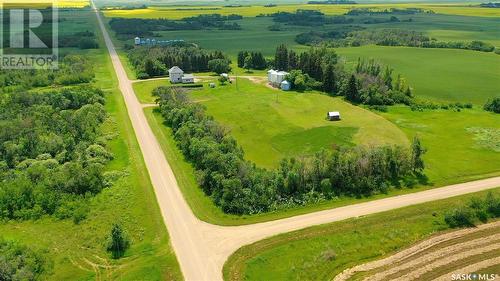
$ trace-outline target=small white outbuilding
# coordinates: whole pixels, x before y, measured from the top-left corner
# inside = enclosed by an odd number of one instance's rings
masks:
[[[194,83],[194,75],[192,74],[184,74],[181,79],[183,84],[187,84]]]
[[[341,120],[340,113],[335,111],[332,111],[327,113],[327,119],[330,121],[334,121]]]
[[[139,37],[135,37],[134,40],[134,44],[136,45],[140,45],[141,43],[141,39]]]

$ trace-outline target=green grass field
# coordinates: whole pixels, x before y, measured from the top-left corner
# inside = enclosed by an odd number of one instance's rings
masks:
[[[377,115],[371,112],[345,102],[339,98],[333,98],[313,92],[300,93],[294,92],[284,92],[251,82],[246,79],[239,78],[237,83],[229,84],[212,89],[207,87],[202,90],[195,90],[190,93],[193,100],[198,101],[206,105],[208,114],[213,116],[221,123],[229,128],[232,134],[243,148],[247,159],[262,167],[276,167],[280,160],[285,157],[310,155],[322,149],[327,149],[344,145],[351,146],[355,145],[408,144],[408,139],[396,126]],[[327,121],[325,117],[328,111],[339,111],[342,116],[342,121],[336,122]]]
[[[212,200],[206,196],[196,182],[194,169],[185,159],[182,153],[178,148],[174,139],[170,128],[165,125],[161,114],[150,107],[144,109],[146,116],[151,127],[162,148],[163,152],[171,167],[184,197],[194,213],[199,219],[213,224],[222,225],[240,225],[256,223],[290,217],[307,213],[339,207],[397,195],[421,191],[431,187],[423,186],[407,189],[396,189],[387,194],[380,194],[369,197],[356,198],[350,197],[342,197],[334,200],[324,201],[314,204],[253,215],[244,215],[240,216],[222,213],[222,210],[215,206]]]
[[[106,90],[106,107],[109,117],[103,129],[109,138],[107,145],[114,155],[114,160],[107,166],[107,170],[120,172],[122,176],[114,185],[104,190],[90,201],[90,212],[87,218],[77,225],[70,220],[60,220],[53,218],[45,218],[35,221],[15,222],[17,221],[4,222],[0,223],[0,236],[17,241],[26,246],[43,251],[46,259],[52,263],[52,268],[43,276],[43,280],[164,280],[183,280],[174,252],[169,243],[168,233],[163,222],[140,150],[127,114],[124,102],[117,87],[117,81],[108,55],[104,48],[98,50],[81,51],[74,49],[61,50],[68,53],[80,53],[92,59],[96,75],[95,86]],[[105,241],[113,223],[120,221],[131,240],[131,247],[126,253],[125,257],[119,260],[112,260],[105,250]],[[83,25],[71,24],[72,29],[94,30],[100,34],[96,28],[95,15],[88,10],[80,10],[70,12],[60,11],[60,16],[70,18]],[[104,47],[104,43],[100,37],[100,46]]]
[[[358,57],[372,58],[394,68],[396,73],[401,73],[408,81],[417,97],[443,101],[451,101],[472,102],[482,106],[489,98],[497,96],[500,88],[500,80],[497,76],[500,71],[500,56],[495,54],[463,50],[441,49],[432,49],[401,47],[369,46],[364,46],[353,48],[337,48],[338,53],[345,57],[354,65]]]
[[[272,237],[241,248],[230,257],[224,267],[224,280],[262,280],[263,275],[268,280],[329,280],[346,268],[390,255],[420,240],[424,239],[437,232],[447,229],[447,225],[443,222],[443,215],[447,211],[467,203],[473,197],[484,197],[487,192],[481,192],[417,205],[386,212],[313,227]],[[500,188],[493,190],[496,196],[500,195]]]
[[[434,111],[416,112],[404,107],[392,107],[389,112],[380,114],[394,123],[408,135],[418,135],[428,152],[424,157],[426,168],[425,172],[431,182],[440,185],[453,182],[477,179],[485,175],[499,175],[500,151],[500,115],[484,111],[478,108],[459,112],[438,110]],[[475,132],[474,128],[482,128],[491,132],[486,142],[480,140],[482,132]]]

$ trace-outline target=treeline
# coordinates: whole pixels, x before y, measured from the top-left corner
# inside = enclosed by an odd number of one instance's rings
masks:
[[[491,52],[496,49],[493,45],[485,42],[476,40],[469,42],[438,41],[425,35],[421,32],[401,29],[366,29],[355,25],[341,27],[329,32],[322,32],[314,31],[298,34],[295,39],[296,43],[307,45],[321,44],[330,47],[335,47],[358,46],[370,44],[374,44],[384,46],[402,46],[428,48],[441,48],[462,49],[487,52]]]
[[[218,59],[229,62],[228,58],[221,51],[210,51],[191,46],[184,47],[168,46],[157,46],[155,47],[148,47],[134,48],[128,51],[128,59],[135,69],[139,79],[143,79],[156,76],[166,75],[170,67],[179,66],[184,72],[204,72],[210,70],[209,63],[210,61]]]
[[[30,89],[34,87],[44,87],[52,85],[60,85],[65,86],[83,83],[89,83],[94,77],[94,73],[92,65],[88,60],[81,56],[77,55],[66,55],[59,63],[59,69],[53,70],[46,70],[42,71],[36,70],[0,70],[0,93],[6,93],[20,91]]]
[[[242,28],[237,22],[226,22],[229,21],[238,20],[243,17],[239,15],[233,15],[223,16],[219,14],[210,14],[208,15],[200,15],[198,16],[185,18],[181,20],[157,19],[124,18],[112,18],[109,23],[111,28],[120,38],[124,38],[127,36],[138,36],[142,37],[147,36],[154,36],[156,31],[192,30],[214,29],[225,30],[238,30]]]
[[[206,115],[204,107],[198,103],[191,103],[186,94],[179,89],[168,87],[161,87],[154,90],[154,95],[159,97],[159,109],[167,125],[171,127],[178,146],[186,158],[195,167],[198,182],[200,186],[224,212],[235,214],[252,214],[265,212],[293,205],[302,204],[342,195],[353,196],[366,196],[387,191],[392,186],[411,185],[415,183],[415,175],[419,175],[425,167],[422,158],[424,150],[416,138],[411,149],[396,146],[392,147],[358,148],[350,149],[342,148],[338,150],[321,152],[312,157],[299,159],[291,158],[282,160],[278,169],[271,171],[259,168],[244,159],[244,153],[231,136],[226,128],[220,125],[211,117]]]
[[[32,91],[4,94],[0,96],[0,179],[0,219],[37,219],[45,215],[54,215],[59,218],[73,218],[76,223],[85,218],[87,211],[86,199],[99,192],[107,185],[103,173],[105,164],[113,157],[105,148],[105,141],[102,137],[101,126],[106,117],[103,92],[89,85],[46,91]]]
[[[82,32],[78,32],[71,35],[64,35],[59,37],[59,47],[72,47],[82,49],[95,49],[99,48],[96,38],[94,33],[90,31],[84,31]]]
[[[238,67],[248,69],[255,69],[259,70],[266,69],[268,65],[268,64],[265,58],[261,52],[239,51],[237,57],[237,63]]]
[[[321,5],[330,4],[358,4],[354,1],[350,0],[326,0],[324,1],[308,1],[307,4],[317,4]]]
[[[459,227],[474,227],[479,220],[482,223],[486,223],[490,219],[495,219],[500,217],[500,197],[495,196],[492,192],[488,192],[484,199],[476,197],[471,199],[469,203],[465,206],[462,206],[451,211],[445,214],[445,223],[449,226],[454,228]]]
[[[42,254],[25,246],[19,244],[15,242],[3,240],[0,236],[0,280],[9,281],[18,281],[16,280],[31,281],[40,280],[42,274],[47,271],[50,262],[45,259]]]
[[[270,15],[272,16],[274,22],[283,23],[294,25],[307,26],[318,26],[322,25],[326,23],[326,19],[325,14],[317,10],[310,10],[298,9],[295,13],[287,12],[278,12]]]
[[[411,15],[421,13],[425,13],[426,11],[420,8],[402,8],[404,9],[398,8],[382,9],[360,8],[354,8],[345,13],[345,15],[353,16],[366,15],[385,15],[390,14],[407,15]],[[432,11],[428,11],[428,13],[432,13]]]
[[[490,111],[496,113],[500,113],[500,97],[496,97],[496,98],[491,99],[486,102],[484,106],[484,108],[486,111]]]

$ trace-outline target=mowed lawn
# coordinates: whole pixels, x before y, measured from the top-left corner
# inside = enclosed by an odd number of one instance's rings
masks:
[[[369,45],[355,48],[340,48],[336,49],[338,53],[346,58],[351,65],[355,64],[358,58],[374,59],[395,69],[395,73],[400,73],[406,78],[413,90],[415,95],[420,98],[447,101],[471,102],[482,106],[489,99],[499,95],[500,83],[499,75],[500,71],[500,55],[466,50],[446,49],[434,49],[403,47],[390,47]]]
[[[412,111],[407,107],[391,107],[388,112],[380,114],[391,121],[404,131],[409,136],[418,135],[427,151],[424,157],[426,168],[425,173],[429,178],[430,183],[441,185],[454,182],[471,180],[489,175],[500,175],[500,115],[484,111],[480,108],[466,109],[459,112],[449,110],[423,111],[425,112]]]
[[[247,79],[239,78],[237,83],[229,84],[212,89],[207,87],[202,90],[195,90],[190,93],[192,99],[206,105],[208,114],[214,116],[217,121],[230,128],[232,134],[245,151],[246,158],[264,167],[275,167],[283,157],[309,155],[322,149],[330,149],[341,146],[394,144],[407,145],[408,140],[404,133],[393,124],[375,113],[350,104],[339,98],[333,98],[325,95],[312,92],[301,93],[281,91],[251,82]],[[342,116],[342,121],[335,122],[327,121],[326,116],[327,111],[339,111]]]

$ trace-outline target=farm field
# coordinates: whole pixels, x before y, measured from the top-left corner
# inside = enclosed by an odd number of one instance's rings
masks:
[[[436,280],[444,280],[449,279],[451,274],[472,273],[483,268],[485,274],[490,274],[498,272],[488,268],[494,266],[498,266],[499,258],[497,254],[500,247],[499,240],[500,222],[496,221],[476,227],[448,232],[439,235],[435,235],[391,256],[351,268],[335,277],[334,281],[349,280],[361,280],[366,277],[375,278],[386,278]]]
[[[310,155],[321,150],[340,146],[397,144],[405,145],[409,143],[407,138],[396,126],[370,111],[352,105],[339,98],[333,98],[317,93],[282,92],[250,81],[246,79],[239,78],[237,83],[229,84],[212,89],[196,90],[190,92],[192,99],[206,105],[208,114],[213,116],[224,125],[228,126],[232,134],[243,148],[247,159],[263,167],[276,167],[282,158],[287,157]],[[339,122],[331,122],[326,120],[327,111],[341,111],[343,120]]]
[[[338,53],[354,65],[359,56],[368,59],[374,59],[392,67],[397,73],[401,73],[408,81],[418,98],[430,99],[442,101],[449,101],[472,102],[479,105],[483,105],[487,99],[497,96],[500,88],[500,80],[496,78],[500,70],[500,56],[492,53],[486,53],[463,50],[398,47],[374,46],[364,46],[353,48],[337,48]]]
[[[231,256],[224,266],[224,274],[225,280],[257,280],[264,275],[271,280],[330,280],[345,269],[364,263],[386,257],[417,242],[448,229],[443,219],[444,214],[450,210],[468,203],[472,197],[484,197],[487,192],[482,192],[418,205],[359,218],[314,227],[289,233],[278,235],[241,248]],[[486,237],[492,234],[491,230],[478,235]],[[496,196],[500,196],[500,188],[492,191]],[[461,264],[457,264],[447,270],[459,269]],[[499,230],[497,226],[494,231],[498,234]]]
[[[435,13],[446,14],[470,16],[474,16],[495,17],[500,16],[500,12],[496,9],[491,9],[476,7],[469,4],[435,4],[413,3],[398,3],[396,4],[368,4],[346,5],[307,5],[301,4],[279,5],[274,7],[254,6],[233,7],[211,6],[192,6],[188,7],[182,6],[171,6],[157,7],[151,6],[145,9],[123,10],[108,10],[103,12],[106,17],[150,18],[159,18],[180,19],[194,15],[218,13],[222,15],[239,14],[245,17],[254,17],[261,14],[275,13],[280,11],[287,12],[294,12],[299,9],[313,9],[320,10],[328,15],[337,15],[342,14],[354,7],[359,8],[385,9],[392,8],[402,8],[415,7],[434,11]]]
[[[89,205],[90,212],[86,219],[77,224],[70,219],[63,220],[47,217],[34,221],[9,221],[0,223],[0,238],[16,241],[21,244],[40,251],[51,264],[49,270],[42,276],[43,280],[156,280],[160,279],[171,280],[183,280],[177,260],[169,243],[169,237],[161,216],[151,184],[120,92],[117,87],[117,82],[107,51],[103,48],[104,44],[95,23],[95,15],[89,9],[84,10],[59,11],[61,17],[67,19],[61,34],[84,30],[94,30],[98,36],[101,48],[96,50],[61,49],[61,53],[81,54],[91,59],[96,75],[94,83],[96,87],[105,90],[106,103],[105,108],[109,117],[102,127],[106,137],[106,147],[113,153],[114,158],[106,167],[106,171],[116,171],[120,176],[115,183],[91,199]],[[105,249],[105,241],[111,229],[112,223],[121,222],[131,241],[131,246],[122,259],[115,261]]]

